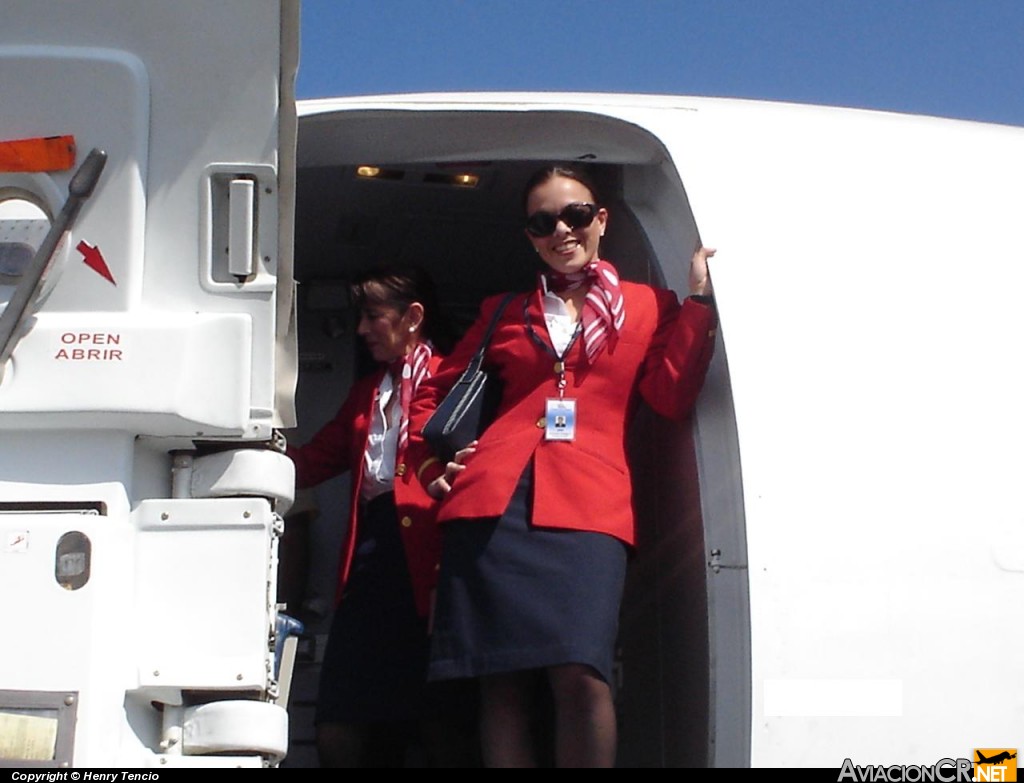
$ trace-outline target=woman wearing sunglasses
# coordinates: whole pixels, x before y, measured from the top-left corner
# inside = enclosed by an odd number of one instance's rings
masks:
[[[429,711],[425,688],[428,645],[427,620],[440,550],[440,536],[433,516],[434,504],[420,486],[405,475],[403,458],[407,442],[409,400],[419,384],[438,367],[441,357],[435,344],[441,330],[431,281],[419,267],[370,270],[351,285],[352,300],[359,313],[357,330],[377,368],[356,382],[338,412],[305,446],[287,449],[296,467],[297,487],[310,487],[348,471],[352,476],[349,520],[339,565],[338,599],[323,660],[316,712],[317,743],[321,767],[402,767],[412,743],[421,741],[428,761],[437,766],[461,765],[464,756],[452,754],[466,744],[454,726]]]
[[[487,352],[486,364],[499,370],[505,388],[497,417],[483,435],[442,465],[416,435],[467,363],[502,296],[484,300],[478,321],[418,393],[410,409],[413,433],[408,461],[431,496],[439,498],[443,545],[430,663],[431,679],[480,678],[482,755],[488,766],[534,766],[541,762],[541,748],[552,746],[557,767],[611,767],[615,762],[616,726],[611,687],[612,663],[628,550],[635,542],[625,431],[640,398],[665,417],[684,418],[694,406],[713,352],[715,323],[707,260],[715,251],[699,247],[690,261],[689,296],[681,305],[673,292],[620,280],[613,265],[600,257],[599,246],[610,218],[590,180],[581,171],[553,166],[537,172],[525,187],[526,234],[543,264],[534,289],[512,300],[503,312]],[[549,688],[554,707],[554,739],[535,735],[533,717],[539,682]]]

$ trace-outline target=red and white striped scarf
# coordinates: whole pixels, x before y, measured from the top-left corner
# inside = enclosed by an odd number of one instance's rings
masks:
[[[619,276],[614,266],[607,261],[596,259],[577,272],[566,274],[551,270],[542,273],[546,279],[548,290],[559,293],[576,290],[589,281],[590,287],[585,300],[582,314],[584,347],[588,361],[592,364],[609,338],[613,336],[617,337],[625,320],[624,301],[619,282]]]
[[[428,340],[419,341],[415,348],[394,363],[400,367],[399,380],[399,401],[401,408],[401,415],[397,448],[397,453],[399,457],[403,454],[409,439],[409,421],[408,414],[412,400],[420,383],[430,375],[429,367],[433,352],[433,344]]]

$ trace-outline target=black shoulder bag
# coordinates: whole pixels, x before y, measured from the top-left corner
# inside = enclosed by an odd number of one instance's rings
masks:
[[[493,420],[500,402],[502,389],[500,377],[481,368],[492,335],[503,311],[514,295],[510,293],[502,301],[493,316],[483,337],[481,344],[469,362],[465,370],[423,427],[423,436],[439,459],[445,463],[452,460],[456,452],[480,436]]]

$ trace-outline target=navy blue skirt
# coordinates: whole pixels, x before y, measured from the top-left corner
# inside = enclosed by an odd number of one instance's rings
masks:
[[[428,678],[438,680],[472,677],[576,663],[591,666],[610,684],[627,558],[626,544],[605,534],[534,527],[530,521],[532,471],[528,466],[505,513],[500,518],[456,520],[444,524],[442,552]]]
[[[361,507],[353,562],[341,601],[335,610],[322,665],[316,714],[316,723],[380,722],[415,720],[424,717],[426,668],[429,645],[425,620],[417,614],[392,493],[387,493]]]

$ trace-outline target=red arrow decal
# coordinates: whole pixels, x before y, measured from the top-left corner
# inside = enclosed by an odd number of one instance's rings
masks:
[[[103,257],[101,252],[97,247],[91,246],[82,239],[75,248],[84,256],[84,263],[116,286],[117,285]]]

